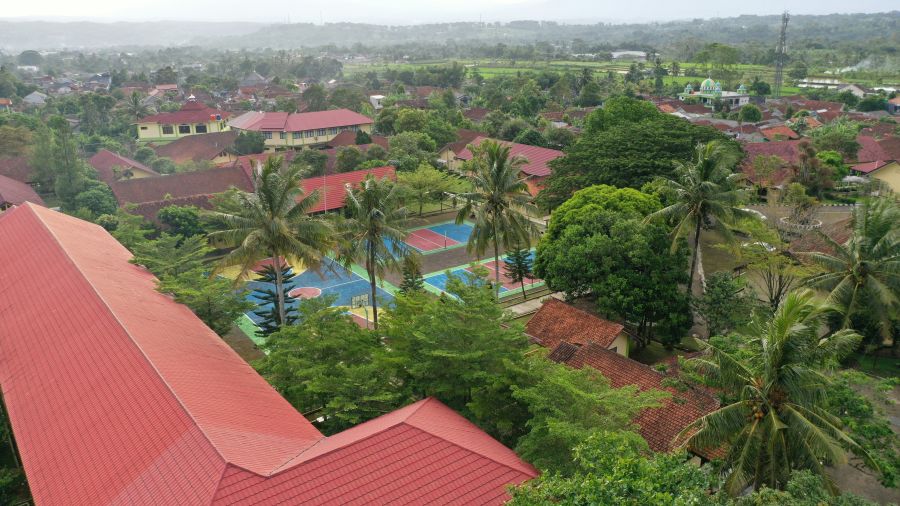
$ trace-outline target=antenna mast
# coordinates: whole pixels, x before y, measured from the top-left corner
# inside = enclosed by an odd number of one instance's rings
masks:
[[[781,95],[783,80],[783,70],[786,59],[786,32],[789,19],[789,12],[783,11],[781,26],[778,44],[776,50],[775,61],[776,65],[775,74],[775,80],[773,90],[773,96],[778,99]]]

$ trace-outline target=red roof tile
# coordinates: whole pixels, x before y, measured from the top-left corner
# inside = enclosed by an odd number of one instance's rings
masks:
[[[0,350],[0,378],[6,407],[36,504],[259,504],[444,503],[499,504],[507,500],[506,486],[532,479],[538,472],[472,424],[434,399],[426,399],[326,439],[226,344],[185,307],[155,290],[156,279],[142,267],[128,263],[132,255],[100,227],[29,203],[0,215],[0,234],[10,242],[0,250],[0,276],[6,289],[0,292]]]
[[[117,181],[110,185],[113,192],[120,204],[152,202],[165,200],[169,198],[176,199],[199,195],[210,195],[226,191],[232,187],[247,191],[252,188],[252,181],[240,166],[227,166],[219,168],[197,171],[180,173],[158,177],[134,179]]]
[[[11,99],[7,98],[0,98],[0,105],[7,106],[13,105]]]
[[[231,115],[229,112],[211,108],[198,101],[189,101],[183,105],[179,111],[161,113],[145,117],[137,121],[137,123],[175,124],[198,123],[205,123],[209,121],[217,115],[221,116],[222,119],[226,119]]]
[[[336,127],[345,127],[372,124],[373,120],[363,115],[347,109],[338,109],[325,111],[301,113],[263,112],[248,112],[230,121],[229,126],[240,130],[263,131],[278,131],[293,132]]]
[[[21,182],[26,183],[32,182],[33,171],[30,165],[29,158],[23,155],[18,157],[0,157],[0,175],[6,176]]]
[[[135,160],[123,156],[108,150],[102,149],[89,159],[89,164],[97,171],[99,179],[105,183],[110,184],[122,177],[115,174],[114,167],[122,169],[135,169],[158,177],[159,174],[151,168]]]
[[[556,299],[550,297],[527,323],[525,330],[528,335],[538,340],[539,344],[549,349],[553,350],[562,342],[580,346],[590,343],[594,343],[608,349],[617,337],[622,334],[624,327],[620,324],[606,320]]]
[[[788,127],[783,125],[764,128],[760,128],[758,131],[770,141],[787,140],[798,139],[799,135]]]
[[[857,162],[870,162],[880,160],[892,159],[892,158],[883,147],[881,143],[873,137],[860,135],[856,139],[860,147],[857,153]]]
[[[386,166],[365,170],[361,170],[318,177],[309,178],[302,180],[301,185],[306,195],[318,189],[320,195],[317,203],[309,212],[319,212],[343,208],[346,198],[346,185],[356,186],[370,175],[376,178],[395,178],[395,168],[390,166]]]
[[[37,194],[31,186],[20,181],[1,175],[0,176],[0,209],[13,205],[19,205],[26,202],[30,202],[44,206],[44,201]]]
[[[743,148],[746,153],[746,157],[741,167],[742,172],[746,175],[749,180],[754,183],[764,183],[757,179],[753,169],[753,160],[758,156],[777,156],[784,160],[785,165],[781,170],[772,175],[766,183],[770,185],[778,185],[785,181],[790,175],[789,165],[798,163],[800,151],[798,146],[805,140],[789,140],[785,141],[759,142],[749,142],[743,144]]]
[[[214,159],[233,146],[236,139],[239,135],[239,131],[226,131],[197,135],[193,135],[182,137],[171,142],[154,148],[158,156],[170,158],[176,163],[183,163],[189,161],[208,161]]]
[[[333,139],[327,142],[328,146],[335,148],[346,146],[356,146],[356,132],[349,130],[344,130],[336,135]],[[389,149],[389,142],[386,137],[375,135],[370,135],[373,144],[377,144],[386,150]]]
[[[850,169],[853,171],[865,174],[868,174],[877,170],[893,162],[889,161],[876,160],[876,161],[862,163],[851,166]]]
[[[463,111],[462,113],[465,118],[475,122],[479,122],[483,120],[492,110],[485,108],[471,108]]]
[[[528,161],[523,165],[521,169],[524,174],[532,176],[549,176],[551,172],[548,162],[565,155],[562,151],[505,141],[495,140],[503,145],[510,147],[510,155],[514,157],[519,156],[524,158]],[[466,147],[455,156],[463,160],[471,160],[473,156],[470,150]],[[482,142],[489,138],[485,137],[478,137],[469,143],[477,147]]]
[[[592,343],[582,347],[578,351],[566,364],[579,369],[587,365],[597,370],[610,381],[611,386],[618,388],[629,385],[635,385],[642,391],[652,389],[665,391],[671,394],[671,398],[661,401],[662,407],[645,409],[638,414],[634,421],[639,428],[639,432],[654,451],[667,452],[679,447],[684,442],[678,440],[679,433],[696,420],[718,408],[719,402],[706,392],[689,387],[683,391],[663,384],[667,376],[645,365],[606,349],[599,345]]]

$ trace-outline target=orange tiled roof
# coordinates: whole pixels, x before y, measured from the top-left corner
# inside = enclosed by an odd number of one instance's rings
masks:
[[[598,344],[605,349],[612,345],[614,341],[624,330],[623,325],[606,320],[556,299],[550,298],[529,321],[525,330],[527,334],[538,340],[540,344],[552,350],[564,342],[575,345],[582,346],[592,343]]]

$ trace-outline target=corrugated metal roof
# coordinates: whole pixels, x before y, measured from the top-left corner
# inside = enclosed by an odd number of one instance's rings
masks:
[[[538,473],[512,452],[438,401],[429,398],[326,439],[279,395],[258,374],[186,308],[155,290],[156,279],[141,267],[129,263],[130,253],[99,226],[27,203],[0,215],[0,232],[6,244],[0,254],[0,385],[36,504],[87,505],[110,504],[322,504],[423,503],[498,504],[507,499],[506,486],[533,478]]]
[[[551,161],[564,155],[563,151],[511,142],[494,140],[502,145],[510,147],[510,156],[517,156],[525,158],[528,161],[522,166],[521,171],[527,175],[540,177],[551,175],[551,169],[548,164]],[[456,156],[463,160],[470,160],[473,156],[469,149],[465,148]],[[489,138],[486,137],[478,137],[470,143],[476,147]]]
[[[374,123],[371,118],[347,109],[336,109],[326,111],[299,113],[267,112],[248,112],[230,121],[229,125],[233,128],[241,130],[262,131],[278,131],[295,132],[336,127],[344,127],[369,124]]]
[[[18,205],[26,202],[30,202],[44,206],[44,202],[31,186],[27,184],[6,176],[0,174],[0,208],[11,205]]]
[[[320,195],[318,203],[308,212],[318,212],[343,208],[347,195],[346,184],[355,185],[365,180],[369,174],[376,178],[382,178],[387,177],[394,180],[396,170],[390,166],[376,168],[329,175],[304,179],[301,183],[305,196],[318,189]]]

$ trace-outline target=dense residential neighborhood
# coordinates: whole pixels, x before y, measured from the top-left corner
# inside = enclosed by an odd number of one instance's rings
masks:
[[[644,24],[531,21],[381,25],[350,23],[229,24],[228,37],[195,23],[196,37],[164,48],[134,42],[115,24],[95,23],[92,44],[83,41],[80,23],[0,21],[0,339],[0,504],[405,504],[839,506],[900,503],[900,109],[896,12],[817,15],[784,13]],[[165,23],[146,22],[159,34],[173,34]],[[51,26],[61,38],[31,38]]]

